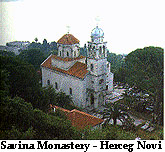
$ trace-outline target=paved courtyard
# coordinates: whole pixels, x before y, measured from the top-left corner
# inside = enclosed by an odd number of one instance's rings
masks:
[[[126,89],[113,89],[115,90],[107,95],[106,96],[106,103],[112,103],[116,102],[124,97],[121,95],[124,93]],[[93,110],[89,108],[88,110],[86,109],[85,111],[90,114],[99,118],[102,118],[102,115],[101,115],[96,112],[97,110],[102,111],[104,110],[104,107],[102,106],[100,107],[98,108],[100,109],[97,109]],[[135,126],[137,126],[143,123],[144,122],[146,121],[144,120],[143,120],[129,114],[131,118],[132,118],[136,121],[134,121]],[[117,125],[122,125],[122,122],[121,121],[117,119]],[[111,124],[113,124],[113,120],[111,118],[110,123]]]

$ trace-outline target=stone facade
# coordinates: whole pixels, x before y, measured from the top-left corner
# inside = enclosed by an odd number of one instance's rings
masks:
[[[85,107],[86,102],[86,79],[80,79],[76,77],[63,73],[53,70],[46,68],[43,67],[42,70],[42,85],[45,86],[51,85],[55,88],[57,92],[61,91],[66,93],[66,94],[71,96],[75,105],[81,107]]]
[[[42,86],[45,87],[51,84],[55,88],[57,92],[62,91],[71,96],[75,105],[83,108],[88,107],[96,108],[104,104],[105,104],[105,97],[107,93],[113,91],[113,75],[110,71],[110,64],[107,60],[107,53],[106,42],[103,42],[104,34],[102,30],[98,27],[94,28],[91,34],[91,40],[92,41],[88,42],[87,57],[80,56],[80,51],[79,40],[70,34],[66,34],[57,41],[58,52],[57,56],[53,55],[49,56],[41,65],[42,69]]]

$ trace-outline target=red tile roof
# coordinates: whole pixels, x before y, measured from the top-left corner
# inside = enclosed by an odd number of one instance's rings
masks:
[[[65,57],[65,58],[60,57],[55,55],[52,55],[54,59],[65,61],[70,61],[77,60],[85,58],[85,56],[82,56],[82,55],[78,57],[74,58]]]
[[[52,66],[51,61],[52,58],[60,60],[66,61],[70,59],[65,60],[67,59],[64,58],[64,59],[60,57],[57,57],[56,55],[52,55],[48,57],[41,65],[43,67],[50,68],[48,69],[56,70],[56,71],[71,75],[79,78],[84,79],[87,73],[88,73],[87,66],[86,64],[82,63],[77,61],[69,70],[65,70]],[[77,60],[85,57],[81,56],[81,57],[72,59],[71,60]]]
[[[89,126],[93,127],[100,124],[104,121],[103,119],[99,118],[96,117],[81,111],[75,109],[71,111],[67,110],[68,109],[61,108],[57,106],[52,106],[51,104],[51,108],[52,108],[56,107],[55,108],[60,110],[64,112],[64,113],[71,122],[72,124],[72,126],[76,127],[78,129],[85,129],[87,127],[91,127]]]
[[[80,41],[71,34],[66,34],[62,36],[57,42],[57,43],[67,45],[78,44]]]

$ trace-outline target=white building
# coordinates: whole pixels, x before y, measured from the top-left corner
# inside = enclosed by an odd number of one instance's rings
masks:
[[[91,31],[91,40],[92,41],[88,42],[87,57],[81,56],[80,53],[80,49],[79,40],[71,34],[66,34],[57,41],[58,55],[51,55],[41,64],[42,72],[42,86],[45,87],[51,84],[55,88],[57,92],[62,91],[71,96],[75,105],[84,108],[88,106],[91,107],[96,108],[104,104],[105,104],[105,97],[106,93],[113,91],[113,75],[110,71],[110,64],[107,60],[107,51],[106,42],[103,41],[104,35],[102,29],[97,26]]]

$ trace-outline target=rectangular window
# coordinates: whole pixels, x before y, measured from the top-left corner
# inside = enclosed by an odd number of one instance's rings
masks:
[[[58,85],[56,81],[55,83],[55,87],[58,91]]]
[[[50,80],[47,80],[47,84],[49,87],[50,83]]]
[[[93,68],[93,64],[91,64],[91,71],[93,71],[94,67]]]
[[[72,88],[70,88],[70,95],[72,95]]]

